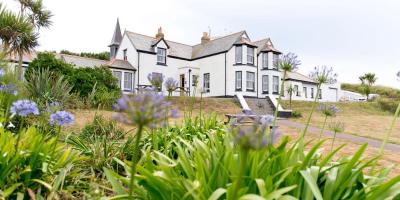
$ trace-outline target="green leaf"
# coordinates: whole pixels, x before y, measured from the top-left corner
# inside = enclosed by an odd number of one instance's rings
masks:
[[[39,179],[33,179],[30,181],[36,182],[42,185],[48,189],[50,191],[54,190],[53,189],[52,185],[50,185],[50,184],[43,181]]]
[[[227,190],[223,188],[218,188],[218,189],[214,191],[208,199],[209,200],[218,200],[221,196],[225,194]]]
[[[279,199],[283,198],[283,195],[291,191],[297,187],[297,185],[295,185],[293,186],[285,187],[274,191],[269,194],[264,198],[267,200],[272,200]]]
[[[115,192],[119,195],[123,195],[127,193],[123,186],[118,180],[118,174],[106,168],[103,168],[104,171],[108,181],[109,181],[113,188]]]
[[[264,180],[260,179],[255,179],[258,189],[260,192],[261,196],[265,197],[267,193],[266,188],[266,186]]]
[[[265,200],[264,198],[258,195],[252,194],[249,194],[242,196],[238,199],[241,200]]]
[[[9,186],[8,188],[4,190],[4,197],[6,198],[12,194],[21,184],[22,186],[22,183],[15,183],[17,184],[13,184],[10,188]]]
[[[316,182],[310,173],[310,172],[304,170],[299,172],[301,173],[301,174],[310,188],[313,193],[314,197],[318,200],[323,200],[321,193],[316,183]]]

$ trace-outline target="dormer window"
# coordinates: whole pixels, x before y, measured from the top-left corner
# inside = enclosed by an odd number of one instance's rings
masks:
[[[250,47],[247,47],[247,63],[253,65],[254,63],[254,48]]]
[[[124,49],[123,52],[123,60],[127,60],[127,49]]]
[[[240,64],[242,63],[242,54],[243,56],[242,51],[242,46],[236,46],[235,49],[235,63]]]
[[[157,48],[157,64],[160,64],[165,65],[166,63],[166,49],[162,48]]]
[[[262,67],[263,69],[267,69],[268,67],[268,53],[266,52],[262,54]]]

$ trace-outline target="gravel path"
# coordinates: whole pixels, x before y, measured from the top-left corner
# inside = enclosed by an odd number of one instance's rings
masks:
[[[350,141],[356,143],[361,144],[368,143],[368,147],[369,146],[377,148],[380,148],[382,142],[379,140],[364,137],[343,133],[337,133],[336,136],[338,138]],[[302,129],[305,125],[301,123],[288,120],[284,119],[285,120],[279,120],[277,124],[281,126],[285,126]],[[400,145],[391,143],[387,143],[385,147],[385,150],[387,150],[395,152],[400,152]],[[318,135],[321,131],[321,129],[316,127],[311,127],[311,125],[308,129],[308,132],[318,133]],[[327,130],[323,132],[325,136],[332,137],[334,133],[331,131]]]

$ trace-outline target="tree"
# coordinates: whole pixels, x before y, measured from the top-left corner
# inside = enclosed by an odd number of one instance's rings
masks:
[[[20,4],[20,12],[17,14],[12,13],[11,11],[7,10],[0,5],[0,37],[3,42],[3,49],[8,53],[12,53],[19,56],[19,69],[23,68],[22,67],[23,55],[31,53],[38,44],[39,30],[41,28],[48,28],[52,23],[50,19],[52,15],[50,11],[44,9],[43,5],[42,0],[17,0]]]
[[[287,88],[287,92],[289,95],[289,106],[291,110],[292,107],[292,97],[294,92],[296,92],[295,89],[291,83]]]
[[[369,99],[369,95],[371,94],[371,88],[375,83],[377,79],[376,75],[373,73],[367,73],[359,77],[360,81],[361,81],[361,85],[365,87],[364,88],[363,91],[366,96],[368,102]]]

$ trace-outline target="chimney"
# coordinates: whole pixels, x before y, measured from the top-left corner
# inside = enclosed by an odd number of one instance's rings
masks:
[[[203,32],[203,36],[201,38],[201,44],[205,44],[210,41],[210,38],[207,32]]]
[[[155,37],[156,37],[157,40],[162,39],[160,38],[164,38],[164,34],[162,33],[162,29],[160,26],[158,29],[158,32]]]

